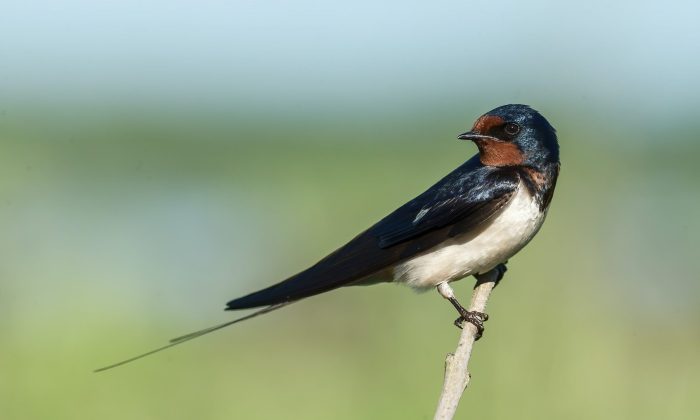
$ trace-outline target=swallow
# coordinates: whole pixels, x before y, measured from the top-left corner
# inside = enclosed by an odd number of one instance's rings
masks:
[[[479,279],[494,272],[500,281],[506,269],[505,263],[531,241],[542,226],[550,205],[560,169],[559,148],[556,131],[542,115],[527,105],[510,104],[495,108],[477,119],[471,130],[459,135],[457,139],[475,142],[479,152],[424,192],[402,206],[309,268],[278,283],[228,302],[225,310],[263,309],[240,318],[173,339],[168,345],[118,363],[96,370],[101,371],[121,365],[234,324],[272,311],[306,298],[346,286],[375,284],[385,282],[401,283],[418,290],[435,289],[456,308],[460,316],[454,323],[471,322],[481,335],[486,314],[468,311],[457,300],[450,283],[472,275]]]

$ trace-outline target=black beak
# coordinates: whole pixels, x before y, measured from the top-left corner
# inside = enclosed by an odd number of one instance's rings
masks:
[[[472,131],[468,131],[459,135],[457,138],[461,140],[471,140],[475,137],[472,137],[476,134]]]
[[[473,141],[481,139],[493,139],[493,137],[484,135],[478,134],[472,130],[467,132],[460,134],[457,138],[461,140],[469,140]]]

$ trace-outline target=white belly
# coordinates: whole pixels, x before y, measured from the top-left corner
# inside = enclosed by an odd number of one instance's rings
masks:
[[[443,282],[453,281],[474,274],[484,273],[510,258],[527,244],[537,232],[543,223],[546,212],[541,212],[536,202],[531,196],[526,187],[521,184],[511,200],[496,218],[480,233],[476,237],[464,235],[456,237],[396,266],[393,271],[394,282],[403,282],[414,288],[425,288],[434,287]]]

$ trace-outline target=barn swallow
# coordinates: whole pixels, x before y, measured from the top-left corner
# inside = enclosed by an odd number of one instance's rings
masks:
[[[252,314],[171,340],[170,344],[147,353],[98,370],[106,370],[154,353],[244,320],[278,309],[291,303],[345,286],[374,284],[384,282],[402,283],[419,290],[434,288],[458,310],[459,317],[455,323],[472,322],[481,335],[486,314],[467,311],[456,298],[449,283],[471,275],[479,279],[495,270],[499,281],[505,271],[505,262],[525,246],[536,234],[544,222],[553,194],[560,167],[558,142],[555,130],[542,115],[528,106],[511,104],[495,108],[477,119],[471,130],[459,135],[457,139],[474,141],[479,152],[426,191],[402,206],[309,268],[279,283],[228,302],[226,310],[263,308]]]

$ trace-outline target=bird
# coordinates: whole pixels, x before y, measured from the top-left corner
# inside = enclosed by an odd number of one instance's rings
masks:
[[[279,309],[292,303],[346,286],[367,285],[387,282],[400,283],[420,291],[434,289],[454,306],[459,315],[454,324],[471,323],[477,327],[477,338],[482,335],[487,314],[467,310],[458,301],[450,283],[473,275],[478,279],[493,275],[500,281],[506,270],[506,262],[526,245],[540,230],[550,206],[560,169],[559,148],[556,130],[541,114],[528,105],[508,104],[496,108],[480,116],[469,130],[456,138],[474,142],[479,150],[476,154],[425,191],[400,207],[310,267],[278,283],[229,301],[225,309],[229,311],[263,308],[246,316],[173,339],[165,346],[97,370],[101,371],[122,365],[242,321]]]

